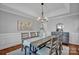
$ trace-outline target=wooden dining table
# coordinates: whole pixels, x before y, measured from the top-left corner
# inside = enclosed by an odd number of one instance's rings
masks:
[[[30,43],[30,49],[29,54],[34,53],[36,54],[37,51],[43,47],[50,41],[52,37],[55,37],[53,36],[50,36],[43,38],[39,40],[37,40],[33,42]]]

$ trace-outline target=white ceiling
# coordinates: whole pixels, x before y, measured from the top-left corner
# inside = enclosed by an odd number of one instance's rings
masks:
[[[39,3],[2,3],[4,4],[0,4],[0,10],[6,11],[14,14],[20,15],[26,17],[32,18],[36,18],[40,16],[41,16],[41,4]],[[70,12],[70,4],[68,3],[45,3],[44,10],[45,16],[48,17],[52,17],[60,15],[66,14]],[[79,4],[78,3],[78,5],[79,5]]]

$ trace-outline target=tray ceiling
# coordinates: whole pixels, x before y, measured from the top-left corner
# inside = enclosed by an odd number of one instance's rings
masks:
[[[39,3],[4,3],[0,4],[0,10],[2,10],[12,13],[23,16],[31,18],[36,18],[40,16],[41,16],[41,4]],[[65,14],[70,12],[70,8],[69,10],[70,6],[69,8],[70,5],[67,3],[45,3],[44,12],[46,17],[53,17],[59,15]]]

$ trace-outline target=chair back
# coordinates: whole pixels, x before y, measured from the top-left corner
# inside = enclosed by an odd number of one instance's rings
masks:
[[[51,55],[54,51],[57,55],[56,51],[57,51],[58,42],[57,38],[53,36],[50,41],[50,48],[49,55]]]

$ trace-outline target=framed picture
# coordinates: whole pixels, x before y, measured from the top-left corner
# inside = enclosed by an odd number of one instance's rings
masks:
[[[21,31],[30,30],[31,30],[32,24],[32,22],[31,21],[23,20],[18,20],[17,23],[17,29]]]

